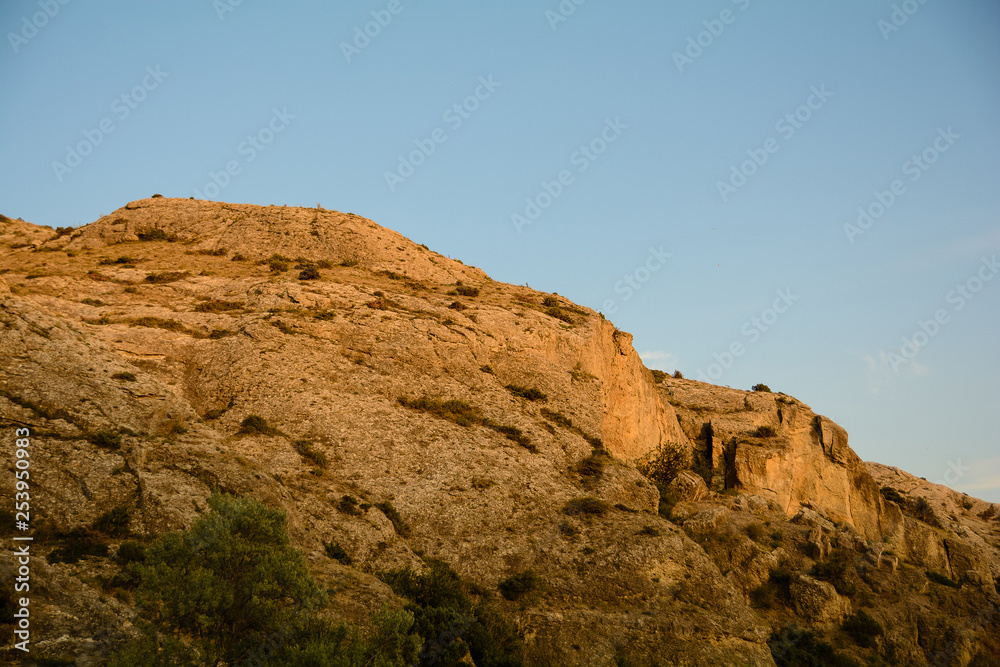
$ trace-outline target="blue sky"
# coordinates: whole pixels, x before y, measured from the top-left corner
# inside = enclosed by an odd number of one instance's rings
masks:
[[[1000,501],[1000,441],[994,415],[1000,402],[1000,276],[991,261],[1000,249],[1000,5],[989,0],[766,3],[754,0],[673,3],[413,1],[266,3],[256,0],[166,2],[6,1],[0,7],[0,79],[5,101],[0,110],[0,212],[41,224],[75,227],[151,193],[259,204],[317,205],[363,215],[503,280],[561,294],[600,311],[628,332],[650,366],[745,389],[760,381],[799,398],[847,428],[857,453],[993,501]]]

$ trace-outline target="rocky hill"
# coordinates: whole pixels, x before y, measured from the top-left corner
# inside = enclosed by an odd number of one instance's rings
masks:
[[[205,511],[211,490],[254,497],[287,512],[289,533],[317,581],[331,590],[328,614],[364,628],[377,607],[406,604],[380,574],[401,568],[421,572],[436,558],[454,570],[477,599],[489,600],[515,629],[525,665],[770,665],[801,664],[1000,665],[1000,526],[993,506],[879,464],[865,463],[849,448],[846,431],[786,394],[726,389],[645,369],[626,334],[601,315],[555,295],[502,283],[358,216],[320,209],[251,206],[156,197],[137,201],[79,229],[56,229],[0,218],[0,424],[11,452],[17,426],[33,430],[32,658],[98,666],[138,632],[134,594],[120,579],[119,545],[187,528]],[[498,584],[529,573],[526,595],[498,595]],[[3,560],[3,594],[13,595],[14,556]],[[14,495],[13,458],[0,484],[6,499]],[[3,655],[12,664],[30,664],[10,641]],[[80,558],[64,557],[80,540],[97,546]],[[4,637],[12,638],[11,599],[4,598]]]

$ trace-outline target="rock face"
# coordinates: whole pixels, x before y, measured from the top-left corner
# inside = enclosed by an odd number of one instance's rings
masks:
[[[846,431],[828,419],[815,414],[808,406],[786,395],[767,392],[744,392],[688,380],[670,378],[661,383],[661,391],[679,414],[684,431],[693,443],[693,456],[713,468],[716,489],[735,488],[774,499],[790,517],[806,504],[836,521],[848,523],[870,540],[899,533],[903,517],[898,508],[885,502],[876,483],[859,457],[849,448]]]
[[[66,234],[0,217],[0,428],[27,427],[33,432],[32,489],[39,580],[32,624],[40,657],[97,665],[134,634],[135,611],[112,583],[121,570],[112,557],[123,537],[103,535],[108,551],[72,564],[47,561],[75,529],[92,532],[110,510],[126,511],[130,535],[141,540],[190,526],[204,510],[211,490],[250,495],[287,511],[290,536],[320,584],[332,589],[331,614],[362,626],[381,604],[404,604],[374,573],[441,559],[482,590],[517,627],[530,665],[775,665],[768,639],[784,631],[788,618],[829,633],[867,597],[848,598],[810,572],[816,566],[843,589],[885,596],[886,646],[920,665],[954,637],[979,642],[994,626],[956,627],[965,605],[992,605],[997,563],[991,524],[948,519],[949,505],[935,506],[943,525],[920,522],[879,491],[891,483],[905,496],[919,493],[908,477],[862,463],[849,448],[845,431],[791,397],[654,377],[635,353],[630,336],[597,314],[556,295],[492,281],[480,270],[448,259],[358,216],[322,210],[156,198],[133,202],[92,224]],[[665,488],[674,512],[632,462],[666,443],[678,443],[692,455],[695,469],[681,471]],[[545,583],[536,597],[514,604],[496,596],[497,583],[530,569]],[[245,434],[240,426],[251,414],[265,419],[271,430]],[[339,543],[353,564],[346,566],[325,555],[327,542]],[[0,477],[4,498],[14,494],[12,475]],[[586,499],[596,512],[580,514],[571,502]]]

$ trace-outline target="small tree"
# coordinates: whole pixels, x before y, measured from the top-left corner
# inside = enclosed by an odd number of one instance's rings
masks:
[[[636,468],[649,479],[659,485],[667,485],[674,480],[681,471],[689,468],[691,464],[688,453],[682,444],[674,442],[664,442],[659,445],[657,449],[646,454],[636,462]]]
[[[307,571],[301,553],[290,546],[283,512],[249,498],[237,498],[216,493],[208,500],[212,511],[200,518],[188,532],[164,534],[146,550],[145,560],[128,565],[140,580],[135,597],[149,624],[146,640],[122,653],[121,661],[128,656],[157,657],[145,664],[174,664],[171,659],[192,660],[199,665],[236,664],[271,638],[295,629],[305,612],[317,607],[325,598]],[[157,651],[157,631],[168,638]]]

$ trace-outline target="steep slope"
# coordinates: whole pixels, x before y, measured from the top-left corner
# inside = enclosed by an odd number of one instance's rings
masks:
[[[607,665],[627,659],[636,664],[774,665],[772,633],[791,617],[818,629],[861,605],[821,588],[831,608],[813,618],[806,610],[763,612],[753,596],[785,562],[804,567],[838,547],[870,560],[880,544],[938,544],[922,533],[928,524],[905,516],[848,446],[846,432],[791,397],[657,377],[643,366],[627,335],[597,314],[556,295],[492,281],[482,271],[448,259],[358,216],[317,209],[248,206],[158,197],[134,202],[81,229],[61,234],[19,221],[0,222],[0,424],[29,426],[34,433],[32,500],[38,558],[34,643],[41,655],[95,665],[134,633],[130,592],[114,584],[117,565],[107,556],[60,564],[51,554],[112,509],[128,513],[130,533],[146,538],[192,525],[212,489],[252,496],[287,510],[292,541],[305,552],[314,575],[332,589],[332,614],[363,625],[378,603],[403,604],[375,574],[438,557],[487,593],[508,577],[531,569],[543,583],[537,594],[516,603],[497,599],[524,639],[530,664]],[[994,547],[987,529],[974,544],[952,530],[940,541],[951,555],[948,568],[931,567],[976,588],[979,601],[996,600]],[[713,488],[680,498],[641,475],[632,464],[668,442],[688,451]],[[786,535],[770,544],[741,532],[763,516]],[[917,664],[926,664],[928,652],[909,633],[894,643]],[[327,557],[326,543],[340,544],[351,558],[351,567]],[[250,416],[262,417],[267,428],[246,429]],[[573,502],[596,497],[591,515]],[[0,490],[13,494],[13,475],[5,475]],[[900,609],[908,609],[907,588],[899,587]],[[122,536],[105,536],[112,553]],[[916,546],[904,554],[915,563],[921,552]],[[706,484],[686,471],[691,486]]]

